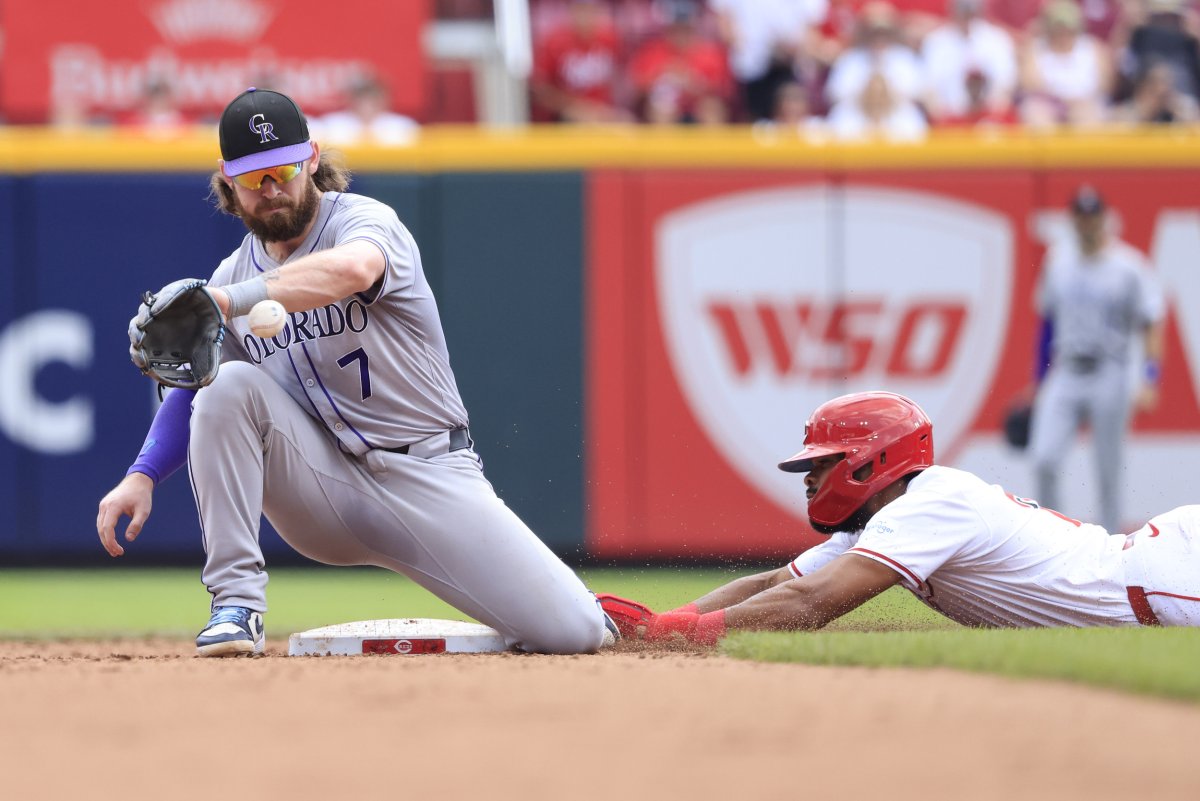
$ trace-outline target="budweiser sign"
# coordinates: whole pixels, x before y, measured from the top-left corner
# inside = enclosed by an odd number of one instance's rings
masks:
[[[317,110],[340,104],[345,87],[354,79],[371,69],[369,62],[355,58],[335,59],[287,58],[266,47],[244,57],[210,58],[182,58],[169,49],[157,49],[138,59],[117,59],[106,56],[100,49],[86,45],[60,45],[50,52],[50,97],[53,105],[71,107],[82,105],[92,108],[119,111],[137,107],[150,79],[165,80],[171,85],[176,102],[186,108],[218,109],[253,82],[284,88],[306,109]]]
[[[124,113],[138,108],[150,83],[167,83],[175,103],[198,120],[214,118],[229,100],[249,85],[277,88],[292,94],[311,114],[320,114],[344,105],[346,87],[365,72],[380,76],[391,88],[395,109],[419,115],[424,103],[424,68],[420,37],[428,14],[428,0],[387,3],[376,0],[343,0],[334,16],[319,0],[126,0],[110,0],[102,4],[60,0],[7,3],[4,8],[6,43],[4,71],[0,71],[0,112],[15,122],[43,122],[65,112],[119,122]],[[312,25],[319,18],[319,35],[314,35]]]
[[[934,195],[866,187],[750,191],[687,207],[663,217],[656,234],[657,297],[669,356],[690,408],[715,447],[743,478],[784,508],[803,517],[803,503],[794,478],[774,466],[800,447],[806,416],[825,399],[847,392],[885,388],[915,398],[938,423],[939,451],[949,456],[974,420],[1001,357],[1012,289],[1013,234],[1008,219],[988,210]]]

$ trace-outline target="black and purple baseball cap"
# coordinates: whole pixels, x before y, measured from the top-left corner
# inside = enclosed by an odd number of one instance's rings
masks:
[[[289,97],[276,91],[251,87],[237,97],[224,109],[219,124],[219,140],[225,175],[231,178],[252,171],[305,161],[314,154],[306,118],[296,103]]]
[[[1089,216],[1099,214],[1105,211],[1106,205],[1104,198],[1095,188],[1089,185],[1084,185],[1077,189],[1071,201],[1071,210],[1075,215]]]

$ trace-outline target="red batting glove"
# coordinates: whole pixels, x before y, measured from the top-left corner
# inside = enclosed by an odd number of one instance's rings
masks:
[[[646,606],[631,600],[608,594],[596,594],[601,606],[617,626],[623,637],[652,641],[666,641],[681,637],[690,642],[705,645],[713,645],[726,633],[725,610],[720,610],[703,614],[693,611],[677,611],[655,614]]]
[[[654,618],[654,613],[646,606],[637,602],[614,595],[597,592],[596,597],[605,613],[613,620],[622,636],[626,638],[639,639],[649,625],[650,621]]]

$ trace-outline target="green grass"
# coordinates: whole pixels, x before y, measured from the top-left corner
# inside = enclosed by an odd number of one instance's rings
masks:
[[[0,570],[0,639],[192,636],[208,618],[209,597],[195,569],[115,569],[109,570]],[[338,622],[396,617],[425,617],[460,619],[464,616],[406,578],[381,569],[314,567],[270,570],[268,630],[272,637]],[[630,596],[657,609],[673,607],[698,597],[737,574],[711,570],[632,570],[583,570],[583,577],[592,589]]]
[[[811,633],[744,632],[731,635],[722,644],[724,652],[734,657],[762,661],[830,665],[902,668],[949,668],[1021,678],[1043,678],[1085,683],[1139,693],[1200,702],[1200,631],[1192,628],[1167,628],[980,630],[956,627],[944,630],[874,632],[826,631]]]
[[[817,633],[733,633],[721,648],[732,657],[774,662],[908,668],[941,667],[1019,677],[1059,679],[1200,702],[1200,629],[975,630],[960,628],[916,601],[909,593],[895,587]],[[140,637],[192,637],[207,617],[209,599],[195,569],[118,569],[108,570],[0,570],[0,639]],[[405,578],[377,568],[314,568],[273,569],[269,590],[268,630],[273,638],[330,623],[393,617],[460,618],[464,616]],[[660,611],[690,601],[744,572],[661,568],[580,571],[591,589],[625,595]]]

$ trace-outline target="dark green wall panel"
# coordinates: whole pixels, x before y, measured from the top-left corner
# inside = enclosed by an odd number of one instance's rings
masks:
[[[583,507],[582,424],[582,176],[576,173],[524,174],[451,174],[438,176],[427,200],[423,229],[428,235],[422,246],[426,262],[440,277],[436,289],[456,375],[471,418],[473,432],[488,475],[503,499],[549,544],[562,554],[582,548]]]

